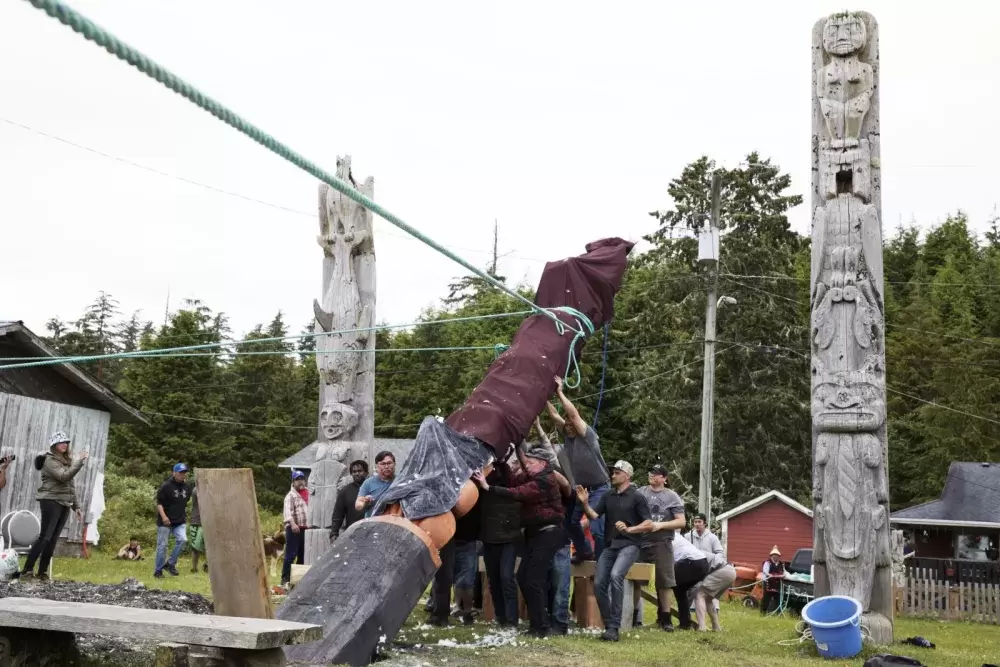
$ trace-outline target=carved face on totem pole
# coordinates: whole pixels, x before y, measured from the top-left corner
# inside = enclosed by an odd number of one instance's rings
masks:
[[[352,407],[338,403],[325,403],[321,411],[320,417],[323,435],[326,440],[331,441],[342,439],[352,431],[358,425],[358,414]]]
[[[881,427],[885,420],[884,390],[874,384],[862,381],[851,383],[847,377],[842,376],[835,381],[830,377],[815,386],[813,391],[812,410],[815,425],[821,432],[857,432],[874,431]]]
[[[855,14],[848,13],[840,15],[831,16],[826,23],[823,34],[823,44],[825,51],[831,55],[843,57],[860,51],[867,43],[867,29],[863,20]]]

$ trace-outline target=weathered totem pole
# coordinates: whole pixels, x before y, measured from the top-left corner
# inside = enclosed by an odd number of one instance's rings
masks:
[[[847,595],[861,602],[865,612],[861,622],[878,645],[892,642],[892,598],[887,469],[884,297],[881,216],[878,31],[874,18],[866,12],[843,12],[818,20],[813,32],[813,134],[811,312],[815,595]]]
[[[310,497],[308,511],[310,529],[306,533],[305,563],[311,564],[329,548],[329,529],[338,488],[346,482],[349,463],[356,459],[368,460],[373,436],[375,334],[369,331],[333,332],[371,328],[375,315],[375,260],[371,212],[323,183],[319,189],[319,211],[320,231],[317,240],[324,253],[322,301],[314,301],[317,362],[320,378],[319,423],[316,457],[309,476]],[[350,156],[337,159],[337,177],[350,182],[368,197],[373,198],[374,180],[370,176],[360,187],[352,177]]]

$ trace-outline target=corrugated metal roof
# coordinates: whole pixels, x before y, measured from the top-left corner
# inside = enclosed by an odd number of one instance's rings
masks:
[[[52,366],[53,370],[102,405],[111,415],[114,422],[140,422],[148,424],[148,418],[140,411],[126,401],[109,387],[91,376],[73,364],[61,363]],[[26,350],[26,356],[39,357],[55,357],[60,356],[38,336],[32,332],[19,321],[0,321],[0,336],[9,336],[20,346]]]
[[[397,459],[397,466],[403,462],[413,445],[414,440],[410,439],[382,438],[375,438],[373,444],[372,455],[384,450],[391,451]],[[307,446],[294,455],[286,459],[279,464],[278,468],[310,469],[316,458],[316,451],[320,443],[316,441]]]
[[[890,520],[903,520],[910,522],[920,520],[948,522],[958,524],[967,523],[978,524],[983,523],[1000,524],[1000,463],[960,462],[952,462],[949,468],[948,477],[939,499],[893,512]]]

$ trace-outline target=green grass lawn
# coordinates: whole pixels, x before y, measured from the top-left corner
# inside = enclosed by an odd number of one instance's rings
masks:
[[[867,646],[858,659],[829,661],[819,658],[812,641],[785,647],[778,642],[795,639],[796,616],[762,618],[757,611],[745,609],[737,604],[723,603],[722,613],[723,633],[676,632],[669,634],[653,628],[643,628],[627,632],[619,643],[600,642],[597,634],[581,633],[543,640],[518,640],[518,646],[489,647],[485,636],[495,630],[490,625],[479,623],[471,627],[433,628],[422,625],[423,614],[416,612],[398,639],[405,644],[421,645],[396,654],[390,667],[428,664],[455,667],[477,666],[516,667],[535,665],[558,667],[641,665],[689,667],[788,667],[810,665],[861,665],[865,659],[881,651],[918,658],[931,667],[975,667],[1000,660],[1000,627],[965,623],[903,618],[897,620],[896,635],[898,639],[919,635],[928,638],[937,645],[937,649],[924,649],[907,645],[897,645],[882,651]],[[437,645],[441,642],[473,645],[466,648]],[[646,618],[655,618],[652,607],[647,605]]]
[[[177,567],[180,576],[174,577],[164,572],[164,579],[157,579],[153,577],[154,562],[152,558],[137,562],[115,560],[112,555],[108,555],[92,550],[90,559],[66,558],[56,558],[53,562],[53,578],[59,580],[86,581],[101,584],[116,584],[127,578],[135,578],[148,587],[197,593],[210,598],[211,594],[208,574],[201,570],[196,574],[190,572],[191,563],[190,556],[182,556]]]
[[[481,622],[470,627],[434,628],[422,625],[426,614],[416,610],[397,638],[406,648],[393,652],[390,662],[377,663],[385,667],[429,665],[448,667],[527,667],[531,665],[550,667],[618,666],[634,664],[687,667],[789,667],[805,665],[861,665],[864,657],[879,652],[867,647],[860,659],[831,661],[818,659],[813,642],[784,646],[778,642],[795,639],[797,617],[761,618],[757,612],[724,602],[722,612],[723,633],[676,632],[669,634],[649,627],[628,632],[618,644],[598,641],[597,635],[579,631],[566,637],[537,640],[516,639],[518,645],[488,646],[498,633],[495,626]],[[920,635],[936,643],[937,649],[923,649],[906,645],[892,646],[889,652],[918,658],[931,667],[975,667],[1000,660],[1000,627],[962,622],[899,618],[896,627],[897,639]],[[189,558],[184,557],[178,567],[182,576],[154,580],[152,561],[133,563],[118,561],[99,553],[88,560],[56,559],[54,567],[55,578],[115,584],[130,576],[151,587],[210,595],[208,576],[203,572],[191,574]],[[646,619],[656,618],[653,606],[646,604]]]

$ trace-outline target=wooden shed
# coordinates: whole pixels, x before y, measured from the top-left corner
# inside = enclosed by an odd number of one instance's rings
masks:
[[[73,451],[90,450],[90,457],[86,466],[76,478],[78,500],[85,513],[85,524],[94,521],[91,511],[95,497],[103,502],[103,481],[109,426],[111,422],[148,423],[146,417],[105,385],[73,364],[54,364],[29,368],[0,370],[0,455],[15,454],[16,460],[8,467],[7,485],[0,493],[0,516],[12,511],[27,509],[38,515],[39,509],[34,495],[40,483],[40,474],[34,467],[35,455],[48,451],[50,434],[63,430],[70,438]],[[18,321],[0,321],[0,358],[42,358],[59,356],[42,340]],[[82,542],[83,528],[72,515],[62,537],[71,542]]]
[[[759,569],[767,558],[772,547],[777,545],[781,551],[783,561],[790,561],[798,549],[813,547],[813,519],[811,510],[778,491],[773,490],[717,516],[721,525],[722,541],[727,560],[737,565],[744,565]]]

